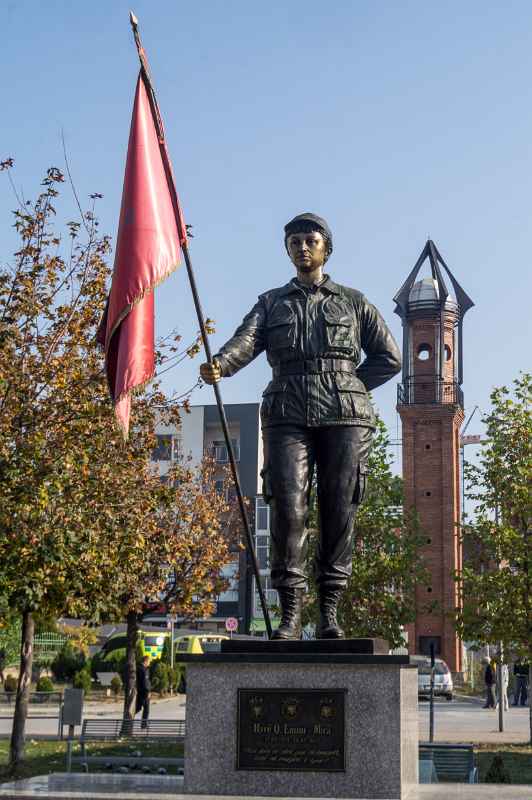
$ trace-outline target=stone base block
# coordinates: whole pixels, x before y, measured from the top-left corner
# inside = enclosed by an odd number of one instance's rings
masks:
[[[406,657],[320,654],[298,661],[296,656],[257,654],[222,654],[187,659],[187,703],[185,757],[185,792],[195,794],[285,797],[359,798],[389,800],[403,800],[416,795],[418,780],[417,670],[408,666]]]

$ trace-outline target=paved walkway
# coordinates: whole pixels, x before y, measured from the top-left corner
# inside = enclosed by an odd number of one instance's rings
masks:
[[[38,739],[43,738],[48,739],[57,737],[58,725],[57,708],[38,706],[30,706],[30,714],[32,718],[28,720],[26,728],[27,736]],[[177,695],[167,698],[153,698],[150,707],[151,717],[159,719],[185,719],[186,699],[184,695]],[[123,709],[123,702],[89,702],[84,703],[84,719],[103,718],[121,718]],[[5,738],[11,734],[12,720],[8,719],[0,719],[0,738]],[[0,706],[0,716],[7,717],[9,713],[9,707]],[[76,735],[80,732],[80,728],[76,726]]]
[[[71,774],[67,775],[53,775],[0,786],[0,798],[11,798],[11,800],[34,800],[38,798],[45,800],[107,800],[150,800],[154,797],[159,800],[236,800],[236,797],[226,798],[222,796],[202,796],[182,794],[182,778],[166,776],[92,775]],[[471,785],[463,784],[435,784],[419,786],[416,791],[407,800],[499,800],[531,800],[531,787],[482,784]]]
[[[486,743],[492,744],[501,743],[507,744],[526,743],[529,739],[529,708],[511,708],[505,715],[504,725],[505,729],[501,734],[498,729],[498,711],[483,709],[481,699],[461,697],[451,702],[441,701],[435,702],[435,741],[443,742]],[[185,719],[186,699],[182,694],[163,699],[153,699],[151,707],[151,716],[155,719]],[[122,713],[122,703],[90,703],[85,703],[84,718],[120,718]],[[55,738],[57,734],[57,719],[28,719],[27,736],[34,738]],[[429,703],[419,702],[419,736],[421,741],[427,741],[429,737]],[[0,737],[5,737],[11,734],[11,719],[1,719],[0,724]],[[37,713],[32,706],[31,713]]]
[[[440,701],[435,703],[434,722],[435,741],[455,743],[517,744],[529,742],[529,707],[510,708],[504,715],[504,732],[499,732],[499,717],[498,710],[482,708],[483,701],[473,698],[461,697],[452,702]],[[421,741],[429,741],[429,702],[419,702],[419,736]]]

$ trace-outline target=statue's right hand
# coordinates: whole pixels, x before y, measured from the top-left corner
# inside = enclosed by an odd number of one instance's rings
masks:
[[[220,381],[222,377],[220,367],[217,361],[213,359],[213,362],[206,362],[200,365],[200,374],[203,381],[209,385],[212,385]]]

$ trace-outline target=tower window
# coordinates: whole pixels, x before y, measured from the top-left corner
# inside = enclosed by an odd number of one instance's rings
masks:
[[[451,360],[452,353],[451,348],[446,343],[444,346],[444,352],[446,362]]]
[[[432,592],[432,587],[428,586],[430,587],[427,587],[427,592],[430,593]]]
[[[432,444],[428,443],[424,445],[426,450],[430,450],[431,449],[431,445]]]
[[[425,496],[430,497],[431,495],[431,491],[426,491],[425,494]]]
[[[417,358],[423,361],[428,360],[432,354],[432,350],[431,346],[427,343],[422,343],[418,346],[417,353]]]

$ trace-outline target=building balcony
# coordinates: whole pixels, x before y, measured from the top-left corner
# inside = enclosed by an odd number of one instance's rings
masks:
[[[397,386],[397,405],[423,405],[427,404],[438,405],[457,405],[463,408],[464,404],[463,391],[456,381],[444,380],[436,377],[426,376],[428,377],[408,378]]]

